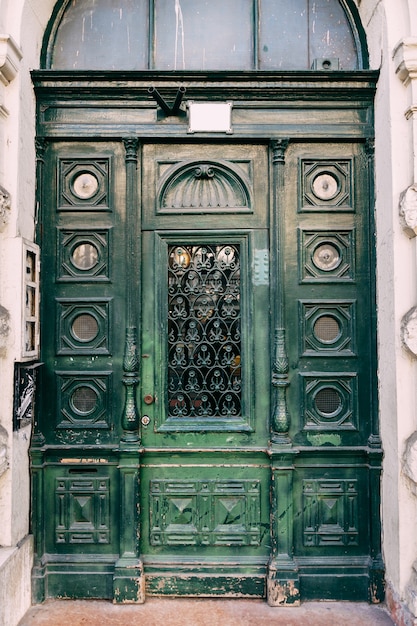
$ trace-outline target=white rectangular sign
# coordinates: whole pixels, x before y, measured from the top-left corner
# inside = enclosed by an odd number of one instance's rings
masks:
[[[205,103],[189,101],[187,103],[189,115],[189,133],[200,132],[223,132],[228,134],[232,134],[231,118],[232,102],[218,103]]]

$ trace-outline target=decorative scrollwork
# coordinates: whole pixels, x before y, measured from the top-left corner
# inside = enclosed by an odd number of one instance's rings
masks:
[[[169,247],[168,280],[168,380],[169,416],[177,418],[200,417],[236,417],[241,415],[241,342],[240,319],[240,260],[239,247],[235,245],[173,245]]]
[[[124,353],[123,366],[124,371],[122,381],[125,388],[125,402],[122,417],[122,427],[124,432],[123,439],[126,441],[138,441],[139,415],[136,400],[136,389],[139,382],[139,364],[137,352],[137,332],[135,327],[127,327],[126,332],[125,349]]]
[[[209,179],[214,177],[215,173],[213,167],[212,167],[208,165],[201,165],[194,170],[194,174],[195,178],[205,179]]]

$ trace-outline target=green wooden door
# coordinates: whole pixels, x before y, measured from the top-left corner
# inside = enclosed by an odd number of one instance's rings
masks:
[[[36,430],[32,444],[33,502],[36,559],[33,578],[36,601],[49,596],[113,598],[121,602],[142,602],[147,594],[266,597],[271,605],[298,603],[301,598],[380,599],[382,580],[379,514],[380,451],[376,417],[374,319],[371,142],[338,140],[183,141],[91,140],[57,139],[42,147],[40,236],[42,248],[42,355],[44,366]]]
[[[264,595],[266,566],[269,558],[269,462],[266,451],[268,445],[270,401],[269,317],[268,146],[156,144],[143,147],[142,241],[141,270],[142,304],[142,388],[141,399],[142,443],[142,551],[149,592],[231,595],[237,594]]]

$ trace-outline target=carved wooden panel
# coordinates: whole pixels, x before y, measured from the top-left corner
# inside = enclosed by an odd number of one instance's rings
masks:
[[[304,546],[308,547],[341,546],[357,546],[359,542],[359,525],[358,521],[359,507],[358,480],[354,479],[315,479],[313,480],[303,480],[303,528]]]
[[[304,429],[328,431],[329,430],[354,430],[357,426],[357,375],[353,373],[341,373],[337,372],[327,373],[318,373],[314,372],[309,374],[305,373],[300,374],[302,390],[302,405]]]
[[[260,517],[260,480],[169,480],[150,480],[150,541],[153,546],[161,545],[250,546],[260,545],[261,522]]]
[[[65,543],[70,544],[106,544],[110,542],[110,478],[104,477],[78,476],[80,477],[60,477],[55,479],[55,541],[59,544]]]
[[[57,343],[57,354],[110,354],[110,305],[111,299],[84,298],[83,300],[69,299],[57,299],[57,318],[58,322]]]
[[[204,160],[173,164],[159,162],[159,173],[161,177],[157,198],[157,213],[178,212],[196,213],[229,212],[251,212],[250,181],[246,175],[251,173],[250,162],[242,162],[237,166],[233,162],[213,161]]]
[[[85,282],[108,281],[110,276],[110,230],[102,228],[94,229],[71,229],[59,228],[57,239],[57,281]]]
[[[268,171],[268,154],[266,145],[205,142],[196,144],[184,143],[169,144],[165,143],[144,144],[142,151],[143,166],[142,175],[142,222],[143,228],[159,229],[164,228],[175,229],[206,228],[229,230],[266,227],[268,222],[268,188],[266,175]]]
[[[354,335],[355,317],[355,301],[331,300],[327,301],[319,300],[299,300],[300,353],[304,356],[353,356],[355,352],[355,339]]]
[[[300,186],[301,190],[299,202],[300,209],[303,211],[353,211],[353,190],[352,159],[334,160],[312,160],[302,159],[300,166]]]
[[[108,157],[91,160],[84,158],[70,159],[58,158],[58,210],[110,210],[109,183],[110,161]]]
[[[60,419],[57,428],[86,429],[109,428],[110,409],[111,403],[112,377],[111,372],[76,371],[74,372],[57,372],[57,402],[60,412]]]
[[[323,230],[309,230],[299,229],[299,269],[301,282],[343,282],[355,280],[355,229],[345,229],[337,231]]]

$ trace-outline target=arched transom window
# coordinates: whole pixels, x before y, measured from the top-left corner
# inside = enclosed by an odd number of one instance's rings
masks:
[[[42,64],[46,69],[63,70],[231,70],[303,70],[307,69],[348,70],[367,68],[366,48],[359,28],[356,10],[349,0],[118,0],[61,0],[57,5],[45,38]]]

